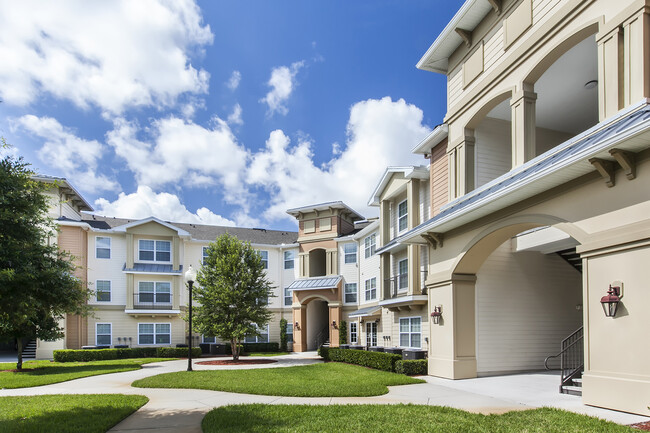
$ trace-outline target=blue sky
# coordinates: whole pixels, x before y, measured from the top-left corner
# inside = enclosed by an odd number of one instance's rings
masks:
[[[295,221],[284,212],[287,208],[341,199],[365,216],[377,216],[377,209],[367,207],[368,198],[387,165],[426,164],[423,158],[409,152],[444,117],[446,101],[445,77],[415,68],[416,63],[463,2],[459,1],[221,1],[126,1],[120,2],[84,1],[49,4],[41,2],[0,2],[0,122],[0,134],[42,174],[66,177],[102,215],[137,218],[154,215],[166,220],[295,230]]]

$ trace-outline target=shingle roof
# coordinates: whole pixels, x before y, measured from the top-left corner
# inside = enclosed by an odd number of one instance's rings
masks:
[[[255,228],[248,228],[230,227],[206,225],[181,223],[168,222],[178,228],[187,231],[196,240],[201,240],[210,241],[215,240],[218,236],[228,233],[243,241],[245,241],[255,244],[276,245],[296,243],[298,236],[298,232],[272,230]],[[119,226],[133,222],[138,220],[98,216],[96,215],[84,215],[82,221],[89,224],[93,228],[106,230],[115,228]]]
[[[343,277],[339,276],[329,276],[327,277],[316,277],[299,279],[292,282],[288,287],[288,289],[295,290],[304,290],[327,289],[336,287]]]

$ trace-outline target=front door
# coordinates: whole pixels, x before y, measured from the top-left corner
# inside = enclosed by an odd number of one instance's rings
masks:
[[[366,346],[370,347],[373,346],[377,346],[377,323],[373,322],[367,322],[366,325]]]

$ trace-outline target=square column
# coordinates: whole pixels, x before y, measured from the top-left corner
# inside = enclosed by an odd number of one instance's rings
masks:
[[[340,330],[339,330],[341,319],[341,303],[328,303],[329,311],[329,321],[328,326],[330,330],[330,335],[329,333],[330,341],[330,347],[339,347],[339,340]],[[336,328],[332,328],[331,324],[335,321],[336,323]]]
[[[532,90],[532,85],[524,84],[524,89],[516,93],[513,97],[511,102],[512,116],[512,168],[517,167],[532,159],[536,156],[536,103],[537,95]]]
[[[307,330],[306,309],[306,305],[293,305],[293,311],[292,318],[294,325],[294,339],[293,348],[294,352],[302,352],[307,351]],[[297,322],[298,326],[295,326]]]

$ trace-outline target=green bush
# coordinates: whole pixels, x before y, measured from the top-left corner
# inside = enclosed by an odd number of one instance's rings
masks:
[[[320,346],[318,350],[318,355],[325,359],[325,360],[329,360],[328,356],[329,348],[330,347],[324,346]]]
[[[165,347],[136,347],[134,348],[104,349],[72,350],[55,350],[53,356],[55,362],[82,362],[119,359],[138,358],[171,357],[187,357],[187,348]],[[200,357],[201,353],[200,348],[193,348],[193,356]]]
[[[178,347],[157,347],[157,357],[166,358],[172,358],[187,357],[188,353],[188,348]],[[197,347],[192,347],[192,357],[198,358],[202,355],[201,349]]]
[[[282,318],[280,321],[280,351],[285,352],[289,351],[288,350],[288,345],[287,347],[288,341],[287,334],[286,329],[287,331],[287,323],[288,323],[286,319]]]
[[[338,362],[342,362],[359,365],[389,372],[394,372],[396,362],[402,359],[401,355],[381,352],[373,352],[360,350],[342,349],[329,347],[325,352],[325,356],[323,356],[323,348],[318,352],[327,360]]]
[[[279,343],[275,342],[271,342],[269,343],[244,343],[240,345],[244,350],[240,352],[246,353],[267,352],[279,352]],[[226,343],[226,355],[232,355],[232,351],[230,343]]]
[[[398,360],[395,364],[395,372],[400,374],[404,374],[409,376],[418,375],[424,375],[428,374],[428,363],[426,359],[422,359],[418,360]]]
[[[344,319],[340,322],[339,329],[339,344],[347,344],[347,323]]]

